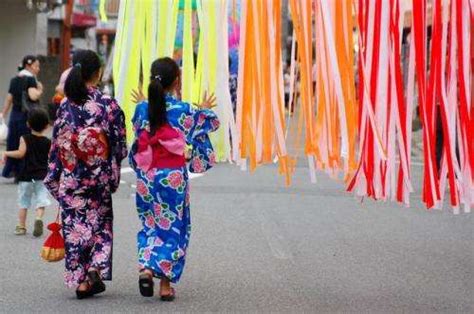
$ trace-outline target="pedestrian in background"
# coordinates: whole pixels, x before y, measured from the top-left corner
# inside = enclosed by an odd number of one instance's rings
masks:
[[[10,151],[17,150],[19,146],[21,136],[31,133],[26,123],[27,121],[27,113],[23,107],[23,97],[28,97],[30,102],[35,102],[39,104],[39,100],[43,92],[43,86],[36,78],[40,71],[40,63],[37,57],[30,55],[24,57],[18,73],[10,82],[8,93],[4,103],[3,109],[0,117],[6,117],[11,110],[8,128],[9,130],[7,140],[6,150]],[[6,178],[12,178],[17,176],[21,167],[21,161],[17,159],[7,158],[6,162],[3,168],[2,176]]]
[[[43,181],[46,175],[48,166],[48,154],[50,149],[51,141],[45,136],[45,132],[48,128],[49,124],[48,114],[43,110],[39,108],[34,108],[28,114],[27,125],[31,130],[31,134],[26,134],[21,137],[18,150],[4,152],[4,161],[7,157],[23,161],[21,169],[17,176],[19,183],[18,188],[19,212],[19,223],[16,227],[15,232],[16,235],[25,235],[27,230],[26,225],[27,211],[34,204],[36,207],[36,217],[34,227],[33,236],[38,237],[43,234],[43,223],[42,218],[44,214],[45,208],[51,204],[48,196],[48,192],[44,186]]]
[[[80,50],[74,54],[72,70],[66,80],[64,89],[66,98],[59,106],[53,132],[53,137],[49,163],[49,171],[45,180],[45,184],[60,206],[63,233],[65,242],[65,282],[68,287],[76,287],[76,295],[79,300],[106,290],[103,280],[112,280],[112,263],[113,221],[112,194],[119,188],[121,163],[127,154],[124,114],[115,99],[102,94],[97,87],[101,74],[102,66],[98,55],[90,50]]]
[[[64,98],[65,97],[64,92],[64,88],[66,80],[70,73],[72,68],[70,66],[69,68],[62,72],[61,76],[60,77],[59,82],[55,89],[55,95],[54,95],[51,103],[49,104],[48,109],[49,114],[51,123],[53,124],[56,119],[57,115],[57,110],[61,102]]]
[[[211,109],[214,105],[215,97],[204,97],[204,101],[196,108],[185,102],[180,101],[176,96],[181,84],[181,75],[179,67],[172,58],[162,58],[153,62],[148,90],[148,101],[142,101],[137,106],[132,120],[136,137],[129,156],[131,164],[137,175],[137,186],[136,203],[138,215],[143,227],[138,233],[139,290],[143,296],[150,297],[154,295],[154,286],[153,277],[160,278],[160,298],[164,301],[172,301],[176,295],[170,283],[177,283],[183,273],[191,228],[188,177],[184,148],[186,144],[192,146],[190,172],[204,172],[215,164],[215,156],[208,134],[219,128],[219,121],[216,115]],[[145,97],[134,95],[137,101]]]

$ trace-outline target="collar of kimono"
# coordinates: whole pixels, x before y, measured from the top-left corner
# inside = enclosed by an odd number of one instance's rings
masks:
[[[34,77],[34,76],[31,72],[26,69],[21,70],[18,74],[18,76],[23,76]]]

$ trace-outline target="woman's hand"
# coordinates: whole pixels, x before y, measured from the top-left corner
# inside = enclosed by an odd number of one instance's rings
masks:
[[[43,84],[39,81],[37,81],[37,89],[42,93],[44,89]]]
[[[132,102],[133,102],[137,104],[145,100],[146,100],[146,98],[143,93],[141,88],[133,90],[132,91],[131,93],[132,97]]]
[[[0,114],[0,119],[6,119],[6,117],[10,110],[13,104],[13,96],[9,93],[8,93],[6,98],[5,99],[2,112]]]
[[[201,109],[211,109],[217,106],[215,103],[216,102],[216,98],[214,94],[213,93],[208,96],[207,97],[207,92],[205,92],[204,95],[202,102],[198,105],[198,108]]]

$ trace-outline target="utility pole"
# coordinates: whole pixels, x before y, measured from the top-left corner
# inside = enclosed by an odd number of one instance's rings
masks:
[[[62,46],[61,67],[62,71],[66,70],[70,65],[70,49],[72,33],[72,16],[73,6],[74,0],[66,0],[65,12],[65,16],[63,21],[63,25],[61,37]]]

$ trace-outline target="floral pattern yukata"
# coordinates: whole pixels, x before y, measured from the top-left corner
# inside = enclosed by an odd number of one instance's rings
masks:
[[[191,226],[190,221],[190,208],[188,178],[188,173],[186,167],[156,169],[151,169],[147,172],[137,167],[134,157],[137,151],[137,140],[135,140],[129,156],[131,165],[135,169],[137,176],[137,185],[136,202],[139,219],[142,223],[142,227],[137,236],[139,267],[153,270],[155,276],[168,278],[173,283],[178,282],[184,269],[186,250],[188,246]],[[220,123],[214,112],[210,110],[195,110],[188,103],[182,102],[167,94],[166,98],[168,123],[174,128],[184,134],[187,144],[192,146],[191,159],[189,167],[191,172],[204,172],[212,167],[215,162],[215,155],[208,134],[218,129]],[[132,120],[136,138],[145,130],[149,131],[148,110],[148,102],[141,102],[137,107]]]
[[[113,221],[112,200],[111,195],[117,190],[120,180],[120,168],[121,162],[127,155],[125,120],[123,112],[114,99],[101,93],[96,89],[89,89],[89,100],[82,105],[77,105],[66,99],[59,105],[58,113],[53,132],[53,139],[49,159],[49,169],[48,174],[44,182],[51,193],[59,203],[61,210],[62,228],[65,241],[65,282],[68,287],[76,286],[85,280],[88,269],[93,267],[99,270],[103,280],[111,280],[112,268],[112,242],[113,236],[112,225]],[[99,159],[94,166],[87,164],[72,153],[71,144],[73,135],[94,127],[103,130],[108,139],[109,153],[103,159]],[[94,145],[94,139],[88,145]]]

